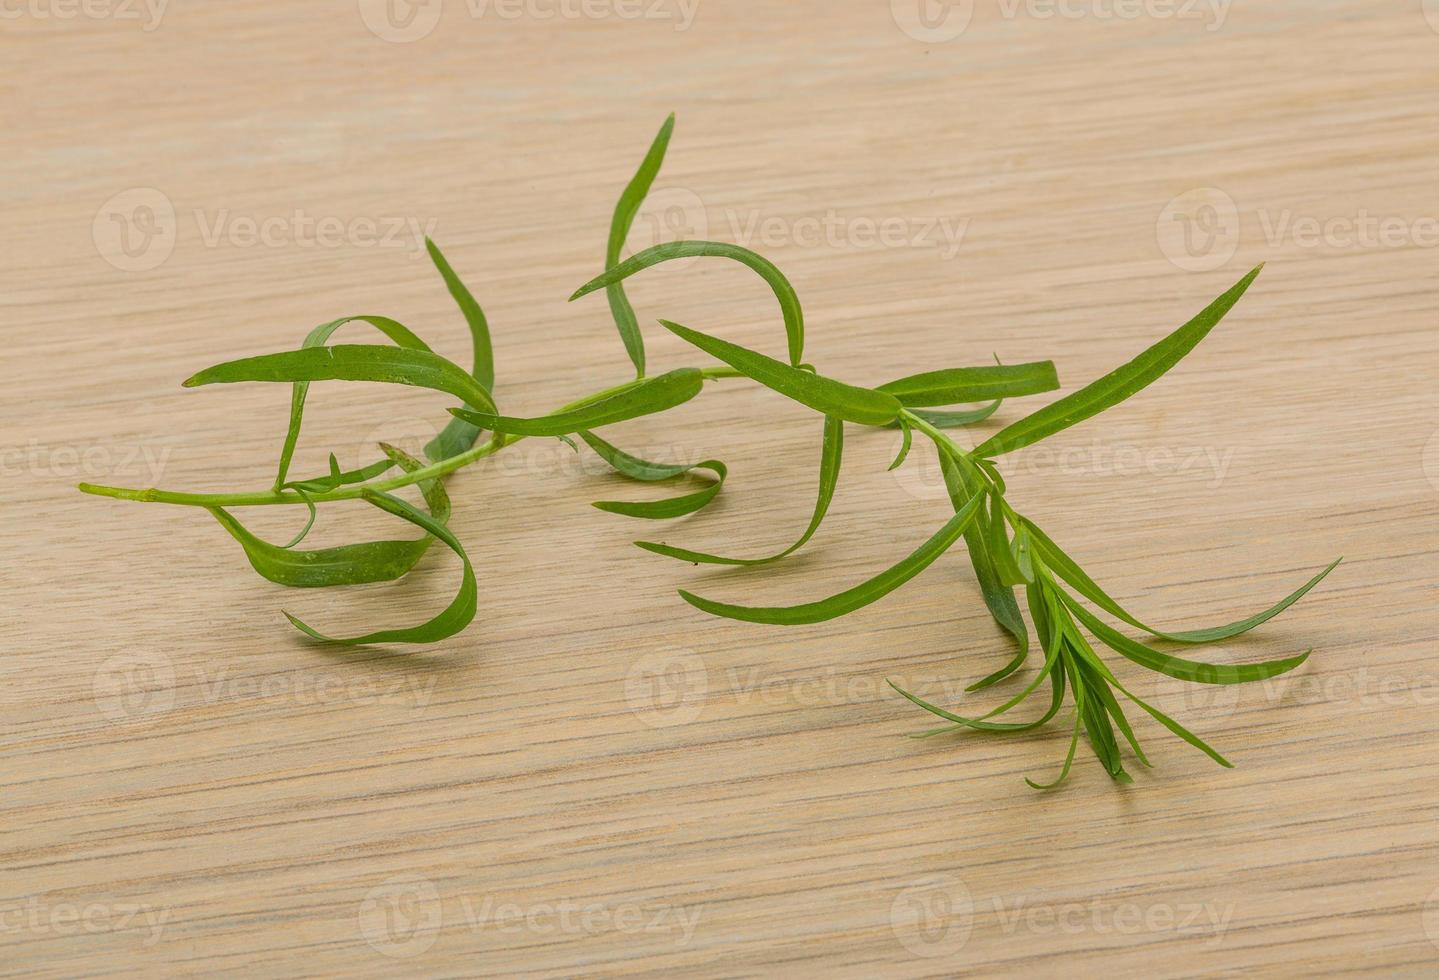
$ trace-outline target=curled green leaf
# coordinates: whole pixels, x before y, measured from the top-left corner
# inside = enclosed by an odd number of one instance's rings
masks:
[[[1093,416],[1141,391],[1168,371],[1196,346],[1238,301],[1263,268],[1261,264],[1184,325],[1125,364],[1077,391],[1058,400],[998,432],[975,449],[976,456],[992,457],[1022,448]]]
[[[723,461],[707,460],[693,464],[660,464],[641,459],[623,451],[590,432],[582,430],[579,434],[589,446],[618,472],[631,479],[646,482],[656,482],[674,478],[698,469],[708,469],[718,477],[701,490],[666,500],[647,502],[597,501],[592,506],[607,512],[644,519],[670,519],[694,513],[710,503],[719,492],[727,475],[727,469]]]
[[[685,341],[725,362],[748,377],[798,402],[823,413],[861,424],[880,426],[899,418],[902,407],[894,396],[873,390],[850,385],[797,368],[734,344],[662,319],[661,324]]]
[[[357,543],[322,549],[301,551],[294,548],[302,536],[282,547],[260,539],[223,508],[213,507],[208,510],[242,547],[253,568],[267,580],[290,587],[315,588],[395,580],[410,571],[426,553],[433,539],[429,534],[419,539],[386,540]],[[452,508],[440,480],[425,480],[418,485],[434,520],[443,523],[448,521]],[[400,465],[407,472],[416,472],[423,465],[396,448],[381,444],[388,458],[384,466]],[[349,476],[360,471],[338,475]]]
[[[726,243],[698,241],[678,241],[657,245],[640,252],[582,286],[569,299],[573,301],[596,290],[617,283],[642,270],[672,259],[710,256],[727,258],[739,262],[758,274],[771,288],[780,306],[786,331],[788,351],[791,365],[799,366],[803,359],[804,331],[803,313],[797,294],[790,283],[773,263],[749,249]]]
[[[464,577],[456,596],[448,606],[429,621],[414,627],[378,631],[352,638],[335,638],[322,634],[287,612],[286,617],[298,629],[317,640],[346,646],[386,643],[434,643],[454,635],[464,629],[474,618],[477,607],[477,586],[472,565],[463,548],[448,527],[399,498],[385,493],[364,489],[361,498],[387,512],[408,521],[442,541],[462,560]]]
[[[718,616],[748,622],[782,625],[812,624],[833,619],[868,605],[890,593],[923,571],[959,539],[980,506],[981,498],[976,497],[957,513],[928,540],[909,556],[894,566],[861,584],[824,600],[787,607],[748,607],[715,602],[682,590],[678,593],[689,603],[702,611]]]
[[[763,558],[751,559],[730,558],[646,541],[634,542],[639,547],[653,553],[695,563],[740,566],[757,566],[779,561],[800,549],[812,538],[824,520],[836,489],[843,454],[843,421],[826,415],[824,426],[817,499],[809,525],[796,541],[778,553]]]

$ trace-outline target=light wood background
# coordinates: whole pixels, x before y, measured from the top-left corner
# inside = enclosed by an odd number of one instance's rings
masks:
[[[426,36],[397,41],[367,2],[260,2],[143,7],[7,5],[0,25],[4,510],[0,831],[0,975],[553,975],[840,976],[1431,973],[1439,956],[1439,633],[1434,601],[1439,543],[1439,189],[1439,5],[1410,0],[1294,0],[1147,8],[1080,5],[943,7],[818,0],[632,3],[490,5],[477,15],[451,0]],[[1238,690],[1195,690],[1119,669],[1238,763],[1225,771],[1147,721],[1141,727],[1157,767],[1115,787],[1083,746],[1069,785],[1044,795],[1023,785],[1056,772],[1067,726],[1018,737],[903,738],[928,724],[883,679],[977,711],[1001,697],[960,694],[1009,655],[958,552],[884,601],[837,622],[783,630],[707,619],[674,596],[680,585],[726,600],[785,604],[839,591],[900,558],[946,517],[923,454],[890,475],[891,435],[852,430],[838,497],[823,532],[792,562],[752,573],[695,569],[636,551],[636,536],[759,555],[791,541],[812,509],[820,425],[810,413],[750,385],[726,381],[674,414],[613,429],[623,446],[673,458],[725,458],[734,476],[710,513],[664,528],[599,513],[590,500],[645,496],[551,442],[530,441],[451,480],[456,527],[480,569],[482,613],[470,630],[432,649],[340,653],[305,642],[279,615],[282,607],[336,630],[408,623],[448,601],[458,566],[438,551],[404,583],[319,594],[268,586],[204,512],[82,497],[76,481],[191,489],[264,488],[279,448],[288,393],[261,385],[182,392],[179,381],[208,363],[294,346],[313,324],[352,312],[394,315],[461,362],[469,358],[463,324],[409,229],[429,227],[491,316],[503,406],[529,415],[624,379],[628,367],[601,296],[567,305],[568,293],[599,270],[612,202],[669,110],[679,123],[656,197],[631,245],[680,234],[750,243],[784,267],[806,301],[811,361],[858,384],[945,365],[1054,357],[1067,392],[1117,365],[1186,319],[1260,260],[1269,267],[1230,318],[1179,369],[1131,402],[1006,463],[1013,498],[1142,616],[1181,627],[1228,621],[1269,603],[1342,553],[1334,576],[1274,624],[1206,655],[1236,661],[1316,650],[1293,678]],[[765,288],[739,267],[705,262],[641,275],[630,291],[644,324],[661,315],[778,353],[780,321]],[[301,469],[363,461],[376,438],[420,441],[448,403],[427,394],[327,384],[313,391]],[[385,525],[346,507],[316,532],[323,544]],[[694,361],[675,339],[648,329],[655,367]],[[246,514],[277,538],[300,516]]]

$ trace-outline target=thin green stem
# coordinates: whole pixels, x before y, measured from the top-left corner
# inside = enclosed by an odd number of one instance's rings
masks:
[[[207,507],[228,507],[305,504],[307,497],[294,491],[275,490],[235,493],[198,493],[171,491],[154,488],[123,488],[81,483],[78,488],[87,494],[127,500]],[[390,491],[447,475],[519,441],[525,437],[496,434],[493,438],[462,453],[411,472],[375,482],[338,488],[327,492],[308,495],[308,502],[316,504],[360,498],[364,491]],[[636,379],[590,395],[557,409],[556,413],[577,409],[634,388],[645,379]]]

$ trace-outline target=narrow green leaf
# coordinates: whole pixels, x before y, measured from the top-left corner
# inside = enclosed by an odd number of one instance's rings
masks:
[[[294,626],[317,640],[343,645],[359,645],[385,643],[433,643],[452,636],[464,629],[474,618],[477,606],[477,587],[472,565],[460,543],[446,526],[401,499],[388,494],[366,489],[362,491],[362,499],[385,511],[412,523],[445,543],[459,556],[463,564],[463,580],[457,595],[447,607],[432,619],[418,626],[408,628],[384,630],[352,638],[333,638],[318,632],[288,612],[284,614]]]
[[[902,436],[901,446],[896,457],[888,468],[891,472],[902,465],[910,451],[912,442],[912,429],[902,416],[899,420]]]
[[[341,318],[315,327],[302,342],[302,349],[322,347],[339,328],[353,322],[364,322],[374,327],[398,346],[428,351],[429,347],[415,334],[402,324],[388,317],[361,315]],[[308,381],[298,381],[293,384],[289,423],[282,450],[274,487],[278,489],[284,485],[301,430],[303,413],[308,391]]]
[[[1016,651],[1012,659],[1000,669],[971,685],[967,690],[978,691],[993,685],[1013,674],[1026,660],[1029,647],[1028,630],[1012,590],[1002,583],[989,550],[988,518],[982,508],[965,532],[966,545],[982,596],[995,622],[1012,636],[1016,644]],[[941,470],[952,505],[957,512],[965,501],[981,493],[978,481],[964,472],[949,454],[940,449],[938,454]]]
[[[999,494],[989,492],[990,510],[987,528],[990,534],[988,549],[1001,582],[1005,586],[1017,586],[1024,585],[1029,581],[1015,559],[1009,536],[1008,528]]]
[[[778,561],[797,551],[811,539],[823,522],[835,491],[841,466],[843,447],[843,421],[827,415],[825,419],[816,505],[809,524],[801,536],[793,543],[778,553],[763,558],[753,559],[730,558],[644,541],[634,542],[637,546],[650,552],[694,563],[742,566],[758,566]]]
[[[1022,448],[1095,415],[1139,392],[1163,375],[1196,346],[1238,301],[1263,268],[1262,263],[1186,324],[1124,365],[1077,391],[1012,424],[988,439],[974,451],[977,456],[992,457]]]
[[[1115,681],[1115,687],[1152,717],[1180,738],[1201,751],[1219,764],[1227,768],[1234,768],[1232,763],[1201,739],[1175,720],[1136,696],[1121,685]]]
[[[393,459],[384,459],[357,469],[339,472],[332,453],[332,471],[327,476],[298,481],[291,481],[284,486],[301,492],[316,493],[324,493],[339,487],[367,481],[383,474],[396,465]]]
[[[1088,630],[1101,642],[1126,658],[1146,668],[1181,680],[1206,684],[1232,684],[1253,682],[1278,676],[1296,668],[1307,660],[1309,651],[1297,656],[1254,664],[1222,665],[1194,661],[1169,655],[1132,640],[1105,624],[1067,594],[1062,594],[1065,604]]]
[[[934,714],[955,723],[955,727],[935,730],[918,737],[925,737],[957,731],[966,728],[998,732],[1017,732],[1035,729],[1045,724],[1057,714],[1063,702],[1063,670],[1056,671],[1062,636],[1057,633],[1051,633],[1047,636],[1044,666],[1024,689],[1002,705],[978,718],[966,718],[937,707],[905,691],[889,680],[890,685],[903,696]],[[1050,708],[1040,717],[1033,721],[1020,723],[993,722],[989,719],[1004,715],[1027,699],[1047,677],[1052,680],[1052,694]]]
[[[223,363],[204,370],[184,382],[185,387],[252,381],[281,382],[340,380],[389,383],[426,388],[452,394],[471,404],[482,404],[493,412],[494,404],[488,393],[468,372],[442,357],[426,350],[374,345],[338,345],[267,354]]]
[[[1025,523],[1047,566],[1089,600],[1127,624],[1161,638],[1185,644],[1199,644],[1219,641],[1243,634],[1280,614],[1306,594],[1329,574],[1343,559],[1337,559],[1303,585],[1269,608],[1250,617],[1222,626],[1205,629],[1175,632],[1165,632],[1144,624],[1124,609],[1096,583],[1038,527],[1026,519]]]
[[[907,558],[866,582],[824,600],[788,607],[747,607],[714,602],[680,589],[681,597],[702,611],[718,616],[742,621],[780,625],[812,624],[836,618],[863,607],[885,596],[920,573],[942,554],[961,536],[980,505],[980,498],[976,497]]]
[[[614,269],[620,262],[620,256],[634,220],[660,169],[674,128],[675,117],[672,112],[662,126],[635,174],[622,193],[615,207],[605,254],[606,271]],[[636,369],[637,377],[645,377],[645,355],[642,336],[635,314],[620,282],[613,282],[606,287],[609,304],[618,330],[627,352]]]
[[[709,256],[726,258],[739,262],[758,274],[771,288],[780,306],[786,331],[790,365],[799,366],[803,360],[804,324],[800,302],[792,286],[775,265],[751,250],[727,243],[696,241],[679,241],[656,245],[632,256],[584,285],[569,298],[573,301],[596,290],[615,284],[640,271],[668,260]]]
[[[453,409],[452,413],[488,430],[512,435],[557,437],[664,411],[686,402],[699,393],[703,384],[703,376],[697,368],[681,368],[656,377],[637,382],[621,391],[583,406],[535,418],[517,418]]]
[[[910,414],[914,415],[935,428],[946,429],[968,426],[983,421],[993,415],[1002,403],[1004,399],[996,399],[988,405],[972,410],[952,412],[939,412],[916,409],[910,410]],[[886,428],[898,428],[901,423],[897,420],[887,424]]]
[[[671,519],[691,514],[708,505],[720,491],[727,476],[727,466],[722,462],[715,459],[695,464],[695,468],[705,468],[711,470],[717,477],[705,487],[691,493],[665,500],[648,502],[602,501],[593,503],[594,507],[603,511],[641,519]]]
[[[648,461],[632,455],[607,442],[598,436],[586,430],[581,430],[577,433],[590,447],[600,457],[615,470],[630,479],[646,482],[657,482],[667,480],[687,473],[699,464],[664,464]]]
[[[1059,386],[1056,370],[1052,360],[1021,364],[955,368],[927,372],[899,379],[877,386],[877,390],[893,394],[906,408],[947,405],[1023,396],[1056,390]]]
[[[642,482],[656,482],[673,478],[698,469],[708,469],[718,477],[702,489],[685,495],[660,501],[646,502],[600,501],[593,504],[597,509],[626,516],[645,519],[670,519],[694,513],[711,502],[719,492],[727,475],[727,468],[723,462],[716,460],[707,460],[694,464],[683,465],[653,463],[627,453],[588,431],[580,431],[580,435],[593,450],[622,475]]]
[[[869,389],[853,386],[790,366],[761,354],[665,320],[660,320],[661,324],[685,341],[723,361],[752,379],[798,402],[828,415],[866,425],[883,425],[898,418],[903,407],[894,396]]]
[[[1031,788],[1038,790],[1048,790],[1056,788],[1065,781],[1072,767],[1077,748],[1081,724],[1080,712],[1076,711],[1074,726],[1069,747],[1059,775],[1052,782],[1043,784],[1035,782],[1027,777],[1024,779]]]
[[[433,241],[426,237],[426,244],[429,255],[465,319],[471,335],[473,354],[472,376],[489,392],[494,391],[494,368],[492,343],[487,320],[480,306]],[[443,430],[425,448],[426,457],[435,463],[471,449],[482,431],[462,419],[451,418]],[[483,405],[467,405],[472,409],[484,409]]]

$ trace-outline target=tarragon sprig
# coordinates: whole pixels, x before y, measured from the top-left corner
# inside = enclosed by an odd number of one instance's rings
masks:
[[[797,292],[774,263],[739,245],[700,241],[668,242],[622,259],[623,244],[662,164],[675,121],[668,118],[614,210],[602,273],[573,293],[572,300],[602,289],[637,376],[535,417],[502,414],[494,396],[495,367],[488,322],[479,304],[434,242],[427,242],[429,254],[470,329],[474,354],[468,371],[434,351],[402,323],[379,315],[346,316],[310,330],[299,349],[228,361],[195,374],[185,387],[258,381],[291,385],[291,409],[275,479],[267,489],[223,494],[81,485],[83,491],[100,496],[205,508],[240,545],[255,570],[271,582],[292,587],[327,587],[395,580],[413,569],[437,539],[461,558],[462,582],[451,604],[420,625],[335,638],[286,613],[292,625],[319,642],[348,645],[437,642],[463,630],[477,615],[478,586],[472,562],[448,525],[452,506],[443,479],[528,437],[579,438],[622,477],[653,484],[692,479],[696,470],[710,474],[696,489],[650,502],[599,501],[596,508],[651,521],[696,513],[717,498],[729,470],[716,458],[688,464],[650,462],[608,442],[595,429],[664,412],[697,396],[709,380],[748,377],[823,416],[816,506],[807,528],[786,548],[760,557],[724,557],[648,540],[635,543],[647,552],[694,563],[756,567],[782,560],[808,543],[820,528],[838,486],[846,424],[901,431],[902,447],[891,468],[903,465],[917,433],[933,444],[954,514],[903,560],[858,584],[822,600],[779,606],[747,606],[718,602],[681,589],[681,598],[708,614],[748,622],[789,625],[825,622],[873,603],[915,578],[963,537],[984,603],[1016,648],[1004,665],[970,686],[973,691],[997,685],[1022,669],[1030,654],[1030,632],[1015,590],[1022,590],[1043,658],[1037,672],[1000,707],[978,717],[965,717],[896,687],[904,697],[949,723],[919,738],[971,729],[990,732],[1027,732],[1056,718],[1068,700],[1074,706],[1069,749],[1057,779],[1036,788],[1059,785],[1070,770],[1082,732],[1111,778],[1127,782],[1122,745],[1143,765],[1149,764],[1119,700],[1121,696],[1224,766],[1229,762],[1197,736],[1126,689],[1095,649],[1100,645],[1151,671],[1198,684],[1233,684],[1270,678],[1303,664],[1309,652],[1260,664],[1224,665],[1188,660],[1135,641],[1103,621],[1094,609],[1170,643],[1197,644],[1238,636],[1277,615],[1321,582],[1337,561],[1273,606],[1233,624],[1171,633],[1148,626],[1116,602],[1040,528],[1011,505],[996,460],[1075,425],[1131,397],[1170,370],[1210,332],[1251,285],[1261,269],[1254,269],[1190,321],[1114,371],[1002,429],[971,451],[961,448],[946,431],[986,419],[1007,399],[1054,391],[1060,386],[1052,361],[929,370],[870,388],[841,381],[804,362],[805,322]],[[785,361],[664,319],[662,327],[724,366],[688,367],[647,375],[643,336],[623,286],[629,277],[667,261],[695,257],[724,258],[755,272],[774,293],[785,332]],[[421,460],[383,443],[374,463],[344,472],[332,453],[328,474],[298,480],[289,477],[311,384],[329,379],[403,385],[439,391],[462,402]],[[318,550],[300,549],[322,506],[356,498],[418,529],[422,537],[367,541]],[[309,512],[302,530],[286,546],[264,541],[231,514],[232,509],[263,505],[301,505]],[[1007,715],[1047,682],[1051,690],[1048,708],[1029,721],[1008,721]],[[388,344],[331,344],[334,334],[354,322],[374,328]],[[395,494],[416,487],[424,508]]]

